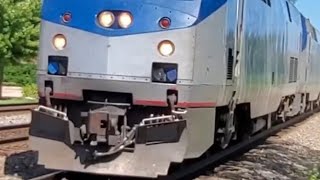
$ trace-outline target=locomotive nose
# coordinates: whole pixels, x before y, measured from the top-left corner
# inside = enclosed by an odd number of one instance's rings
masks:
[[[55,75],[82,78],[87,78],[128,81],[150,82],[189,83],[192,81],[193,73],[193,65],[195,41],[195,29],[191,28],[185,28],[192,25],[197,19],[197,13],[200,7],[198,2],[192,1],[185,2],[179,1],[175,2],[177,9],[172,9],[164,7],[162,2],[154,2],[152,5],[148,3],[142,5],[138,3],[128,1],[127,4],[120,2],[114,2],[104,8],[92,7],[92,1],[84,1],[81,7],[75,8],[71,2],[63,2],[60,0],[54,2],[46,1],[43,6],[43,16],[44,20],[41,26],[47,30],[42,32],[42,44],[40,51],[40,58],[49,60],[39,66],[46,69],[50,75]],[[163,63],[163,66],[170,66],[170,68],[164,67],[160,69],[153,69],[160,66],[156,63]],[[186,4],[195,6],[191,13],[189,8],[186,8]],[[160,71],[164,71],[165,77],[157,77]],[[55,59],[65,59],[66,63]],[[48,56],[54,56],[48,59]]]
[[[48,36],[52,38],[51,42],[47,42],[50,48],[42,48],[41,53],[42,58],[47,59],[47,74],[54,75],[82,78],[92,78],[129,81],[151,82],[178,83],[178,79],[186,81],[191,81],[193,76],[193,63],[194,51],[192,48],[195,42],[193,35],[195,33],[193,29],[187,29],[178,31],[144,34],[140,34],[122,37],[115,37],[99,36],[82,31],[77,31],[73,29],[65,27],[61,27],[58,35],[54,29],[48,29]],[[94,46],[87,42],[95,42]],[[184,39],[178,36],[184,34]]]

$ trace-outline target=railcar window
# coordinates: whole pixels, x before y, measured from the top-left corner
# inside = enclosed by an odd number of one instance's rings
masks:
[[[317,34],[315,28],[312,26],[312,33],[311,33],[314,40],[318,42],[318,40],[317,37],[318,39]]]
[[[320,32],[314,27],[313,26],[314,36],[315,41],[319,42],[318,41],[319,36],[320,38]]]
[[[271,7],[271,0],[267,0],[267,4]]]
[[[306,46],[307,46],[308,34],[306,18],[301,14],[300,15],[301,19],[302,35],[302,46],[301,51],[305,50]]]
[[[289,19],[290,22],[292,22],[291,14],[290,11],[289,4],[286,0],[286,5]]]
[[[291,1],[285,1],[286,3],[287,12],[288,12],[289,21],[294,23],[298,26],[301,26],[301,18],[299,10],[291,3],[289,2]]]
[[[271,7],[271,0],[262,0],[263,2],[267,4],[267,5]]]

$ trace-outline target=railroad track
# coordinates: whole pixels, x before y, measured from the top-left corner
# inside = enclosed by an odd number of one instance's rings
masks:
[[[29,131],[30,123],[28,119],[27,121],[28,115],[30,110],[36,107],[37,103],[27,104],[5,105],[0,105],[0,121],[1,119],[0,126],[0,155],[9,155],[24,151],[26,148],[26,143],[29,138]]]
[[[11,143],[19,142],[21,141],[25,141],[29,139],[28,132],[29,126],[30,128],[30,123],[26,123],[24,124],[15,124],[11,125],[3,126],[0,127],[0,145]]]

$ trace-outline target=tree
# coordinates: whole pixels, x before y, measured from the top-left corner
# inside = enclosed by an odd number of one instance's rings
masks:
[[[40,30],[40,0],[0,0],[0,87],[2,86],[4,69],[6,64],[10,63],[14,64],[32,60],[36,55],[39,41],[38,38]],[[0,90],[0,99],[2,96],[2,92],[1,87]]]

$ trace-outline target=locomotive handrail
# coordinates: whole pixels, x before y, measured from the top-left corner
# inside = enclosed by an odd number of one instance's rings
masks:
[[[173,116],[172,115],[168,115],[166,116],[162,116],[156,117],[146,118],[141,121],[141,125],[150,125],[155,124],[160,122],[160,120],[169,119],[172,121],[173,120]],[[150,123],[147,123],[148,122]]]
[[[56,113],[62,115],[64,120],[68,120],[67,114],[63,112],[59,111],[55,109],[40,105],[39,107],[35,110],[40,111],[40,109],[43,109],[52,113]]]
[[[179,115],[183,115],[187,113],[187,110],[177,109],[179,110],[172,110],[172,113]]]
[[[105,102],[91,101],[87,101],[88,103],[93,104],[107,105],[120,106],[132,106],[128,103],[117,103]]]

